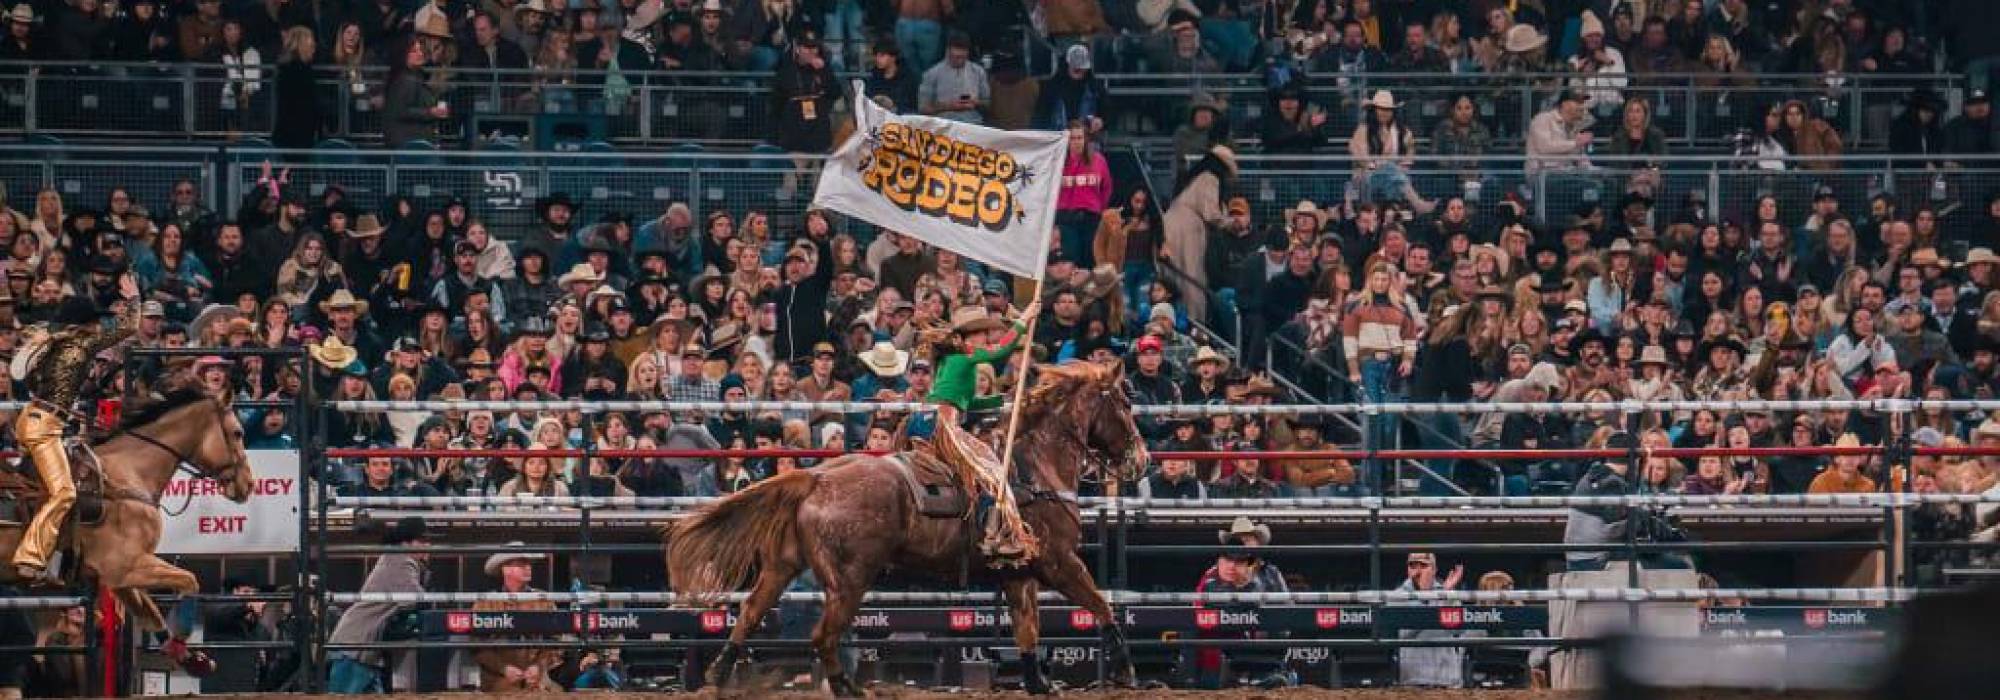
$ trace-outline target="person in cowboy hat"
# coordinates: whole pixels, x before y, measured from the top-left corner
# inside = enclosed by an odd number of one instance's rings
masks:
[[[44,60],[51,52],[42,45],[41,38],[34,30],[37,19],[32,5],[25,1],[12,6],[0,19],[4,19],[6,24],[6,35],[0,38],[0,60],[17,61]]]
[[[1041,311],[1040,302],[1031,302],[1011,327],[977,307],[967,306],[955,309],[950,318],[952,334],[933,345],[935,370],[932,388],[925,401],[936,406],[934,441],[968,447],[975,440],[962,429],[966,412],[996,409],[1004,402],[1001,396],[975,396],[977,368],[983,365],[1000,365],[1023,346],[1027,327]],[[1018,565],[1034,554],[1034,540],[1021,520],[1010,493],[1008,475],[1001,473],[1001,461],[988,453],[966,451],[972,473],[966,483],[978,485],[982,502],[990,502],[994,508],[980,549],[995,559],[994,565]]]
[[[384,348],[379,338],[365,327],[361,319],[367,318],[371,304],[366,300],[357,298],[348,289],[338,289],[316,306],[326,320],[325,334],[329,337],[337,337],[348,345],[357,349],[363,358],[379,358]]]
[[[1363,201],[1380,202],[1406,202],[1420,215],[1431,213],[1436,203],[1423,198],[1414,188],[1407,171],[1413,164],[1411,158],[1415,152],[1415,132],[1400,121],[1399,112],[1401,106],[1389,90],[1376,90],[1363,105],[1368,115],[1357,127],[1349,142],[1349,152],[1353,159],[1355,190],[1363,194]]]
[[[1811,494],[1870,493],[1876,490],[1875,481],[1862,472],[1871,458],[1864,454],[1841,454],[1831,457],[1831,465],[1814,478],[1806,492]],[[1834,448],[1855,448],[1861,446],[1861,440],[1853,433],[1843,433],[1834,443]]]
[[[382,534],[383,546],[403,548],[400,552],[386,554],[377,559],[361,588],[361,592],[371,594],[404,593],[424,593],[429,574],[427,548],[430,539],[423,518],[416,516],[407,516],[395,522]],[[383,692],[388,658],[382,650],[330,651],[327,692],[335,694],[375,694]],[[378,642],[394,616],[413,608],[415,604],[383,600],[353,603],[340,617],[327,639],[329,643],[354,645]],[[402,663],[413,666],[416,654],[404,654]]]
[[[37,327],[17,350],[9,370],[14,380],[25,383],[29,402],[14,419],[14,434],[47,496],[25,529],[11,561],[15,578],[30,585],[52,585],[60,582],[48,571],[48,562],[77,497],[70,464],[64,442],[67,434],[88,416],[96,415],[98,394],[104,391],[104,373],[95,359],[102,352],[120,345],[139,329],[141,308],[137,284],[128,275],[118,285],[125,311],[109,327],[101,325],[93,304],[65,304],[53,325]]]
[[[1288,244],[1309,244],[1318,239],[1327,222],[1329,212],[1318,207],[1310,200],[1303,199],[1291,208],[1286,210],[1284,221],[1288,228]]]
[[[1562,94],[1554,107],[1537,115],[1531,120],[1526,138],[1526,172],[1530,177],[1545,171],[1563,171],[1586,170],[1592,167],[1586,150],[1594,137],[1589,130],[1591,120],[1587,112],[1588,97],[1580,91],[1570,91]],[[1512,45],[1517,30],[1523,30],[1539,39],[1541,35],[1528,25],[1516,25],[1506,36]]]
[[[1284,594],[1290,592],[1282,571],[1274,564],[1257,555],[1255,549],[1270,545],[1272,538],[1271,528],[1239,515],[1228,528],[1217,532],[1219,545],[1227,548],[1219,553],[1215,561],[1200,577],[1195,587],[1197,596],[1243,594]],[[1195,652],[1194,664],[1198,677],[1198,684],[1207,687],[1222,687],[1222,660],[1227,657],[1233,669],[1256,676],[1255,686],[1271,688],[1295,685],[1297,680],[1289,675],[1274,654],[1249,650],[1224,652],[1220,647],[1202,647]],[[1236,611],[1255,610],[1259,603],[1211,602],[1197,604],[1203,607],[1221,607]],[[1243,637],[1260,637],[1262,633],[1243,632],[1239,633],[1202,633],[1204,638]]]
[[[1189,375],[1182,383],[1181,394],[1183,402],[1195,404],[1220,404],[1226,402],[1225,388],[1222,378],[1230,366],[1230,359],[1206,344],[1198,348],[1192,359],[1188,361]]]
[[[485,692],[523,692],[536,691],[559,692],[562,688],[549,677],[563,661],[560,651],[549,648],[495,648],[476,651],[471,656],[480,669],[480,691]],[[535,566],[548,558],[544,553],[526,551],[524,542],[514,541],[502,546],[506,548],[489,556],[483,566],[484,573],[498,581],[500,593],[529,595],[540,592],[531,585],[535,577]],[[483,612],[547,611],[556,610],[555,603],[545,600],[482,600],[472,605],[472,610]]]

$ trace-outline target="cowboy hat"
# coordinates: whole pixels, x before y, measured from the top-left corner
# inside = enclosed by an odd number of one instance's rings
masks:
[[[1212,362],[1218,364],[1222,371],[1226,371],[1230,363],[1229,358],[1217,352],[1211,347],[1205,345],[1199,347],[1195,355],[1189,362],[1189,368],[1198,366],[1204,363]]]
[[[1777,345],[1780,350],[1791,349],[1804,349],[1809,350],[1814,347],[1813,341],[1791,329],[1787,329]]]
[[[244,317],[243,311],[233,305],[217,304],[211,304],[206,307],[187,324],[187,331],[190,338],[198,339],[203,337],[210,326],[227,323],[230,319]]]
[[[434,12],[426,15],[416,28],[416,33],[423,36],[448,40],[455,40],[455,36],[451,33],[449,21],[441,12]]]
[[[1987,247],[1976,247],[1969,250],[1964,261],[1959,264],[1960,268],[1978,264],[2000,264],[2000,256],[1996,255],[1992,249]]]
[[[1092,300],[1100,299],[1119,289],[1122,276],[1117,265],[1106,263],[1097,266],[1091,270],[1090,275],[1081,292],[1086,297]]]
[[[726,15],[731,14],[733,8],[719,0],[705,0],[699,4],[698,13],[716,13]]]
[[[1534,289],[1537,293],[1557,293],[1569,291],[1574,285],[1573,280],[1562,276],[1550,274],[1539,274]]]
[[[1285,396],[1285,391],[1268,378],[1260,374],[1251,376],[1248,381],[1244,392],[1245,396],[1261,395],[1276,398]]]
[[[558,205],[570,208],[574,216],[576,205],[568,194],[563,192],[557,192],[539,199],[535,203],[537,218],[546,219],[551,208]]]
[[[1259,546],[1269,544],[1272,538],[1272,532],[1268,525],[1254,523],[1248,516],[1237,516],[1227,530],[1218,530],[1218,539],[1221,544],[1234,544],[1237,539],[1246,537],[1255,539]]]
[[[1198,110],[1206,109],[1220,114],[1225,108],[1211,92],[1199,91],[1191,98],[1189,104],[1189,112],[1190,116]]]
[[[1652,364],[1653,365],[1666,365],[1670,364],[1665,350],[1662,346],[1656,345],[1648,345],[1642,351],[1637,364],[1641,366]]]
[[[1606,250],[1607,254],[1614,255],[1632,255],[1634,251],[1632,243],[1627,239],[1623,238],[1619,238],[1612,241]]]
[[[873,347],[859,356],[859,360],[875,374],[880,377],[892,377],[901,376],[907,369],[910,358],[909,352],[898,349],[889,341],[876,342]]]
[[[595,285],[602,282],[604,277],[587,263],[576,263],[569,270],[558,278],[558,287],[565,288],[576,282],[587,282]]]
[[[1711,356],[1713,349],[1726,348],[1735,352],[1739,357],[1746,353],[1746,349],[1743,343],[1733,336],[1724,336],[1724,337],[1703,343],[1697,352],[1697,356],[1705,359]]]
[[[34,23],[35,18],[32,6],[27,3],[21,3],[14,6],[10,12],[6,15],[6,19],[13,22],[28,24]]]
[[[1299,216],[1309,216],[1313,218],[1315,223],[1315,228],[1324,227],[1328,213],[1317,207],[1315,203],[1309,200],[1301,200],[1296,205],[1285,212],[1284,222],[1288,225]]]
[[[1503,40],[1503,47],[1505,51],[1512,53],[1524,53],[1541,49],[1547,43],[1547,38],[1533,26],[1528,24],[1516,24],[1505,32]]]
[[[322,313],[329,313],[336,309],[353,309],[357,315],[366,316],[370,305],[366,300],[358,299],[348,289],[339,289],[319,303],[318,307]]]
[[[313,358],[326,368],[330,370],[338,370],[345,367],[354,362],[358,355],[358,349],[348,345],[337,336],[330,336],[317,345],[308,345],[309,351]]]
[[[988,314],[981,308],[974,306],[962,306],[953,310],[950,319],[951,328],[956,333],[967,333],[1002,330],[1006,328],[1006,324]]]
[[[1580,358],[1585,345],[1595,342],[1608,350],[1611,345],[1610,339],[1591,325],[1571,338],[1569,344],[1570,355]]]
[[[535,552],[513,551],[495,553],[489,556],[483,567],[484,572],[490,576],[498,576],[501,568],[511,561],[540,561],[546,559],[547,555]],[[512,541],[505,544],[506,547],[526,547],[526,543],[519,541]]]
[[[386,229],[381,222],[379,216],[375,214],[363,214],[356,218],[355,225],[345,234],[351,238],[363,239],[377,237],[384,233]]]
[[[1504,303],[1511,303],[1513,297],[1504,289],[1498,285],[1488,284],[1477,289],[1474,295],[1474,300],[1495,299],[1502,301]]]
[[[419,516],[407,516],[398,520],[384,529],[381,539],[382,544],[388,546],[403,545],[415,541],[427,539],[427,527],[423,518]]]
[[[1981,422],[1973,432],[1974,439],[2000,439],[2000,422],[1989,419]]]
[[[546,15],[551,14],[545,0],[529,0],[513,9],[516,14],[524,12],[533,12]]]
[[[538,315],[533,315],[522,320],[516,327],[516,336],[547,336],[553,334],[553,328],[546,317]]]
[[[1388,110],[1394,110],[1399,108],[1401,104],[1394,100],[1392,92],[1388,90],[1377,90],[1371,96],[1363,105],[1365,107]]]
[[[740,324],[730,323],[719,326],[711,331],[709,341],[711,356],[724,356],[733,347],[743,342],[744,338]]]
[[[1910,255],[1909,265],[1915,267],[1942,267],[1943,265],[1937,249],[1930,247],[1915,249]]]

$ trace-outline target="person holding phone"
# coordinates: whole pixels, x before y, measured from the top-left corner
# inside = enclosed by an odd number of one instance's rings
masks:
[[[941,118],[976,124],[984,124],[983,110],[990,102],[991,95],[986,71],[983,66],[970,60],[971,40],[965,33],[953,31],[948,38],[945,58],[927,70],[920,83],[918,101],[922,113]]]

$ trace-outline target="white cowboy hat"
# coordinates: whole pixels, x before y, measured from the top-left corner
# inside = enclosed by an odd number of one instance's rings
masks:
[[[534,12],[546,15],[551,14],[545,0],[529,0],[515,8],[515,13],[528,12]]]
[[[1547,43],[1547,38],[1532,25],[1524,24],[1516,24],[1505,33],[1503,40],[1503,47],[1505,51],[1515,53],[1523,53],[1541,49]]]
[[[1650,364],[1665,365],[1670,364],[1664,348],[1658,345],[1648,345],[1642,351],[1638,363],[1641,366]]]
[[[898,349],[889,341],[876,342],[873,347],[859,356],[860,361],[879,377],[893,377],[902,375],[907,369],[910,358],[909,352]]]
[[[1229,358],[1215,351],[1211,346],[1201,346],[1189,363],[1190,369],[1206,362],[1213,362],[1221,365],[1221,370],[1226,371],[1230,364]]]
[[[705,0],[698,6],[698,13],[717,13],[725,15],[731,14],[732,8],[720,0]]]
[[[1293,219],[1301,215],[1314,217],[1316,227],[1324,227],[1328,212],[1317,207],[1315,203],[1309,200],[1300,200],[1296,205],[1285,212],[1284,224],[1288,226]]]
[[[1979,264],[2000,264],[2000,259],[1990,247],[1976,247],[1967,252],[1966,259],[1957,266],[1964,267]]]
[[[358,350],[346,344],[337,336],[330,336],[320,343],[308,346],[309,351],[314,359],[330,370],[339,370],[354,362],[358,355]]]
[[[14,352],[9,364],[9,374],[16,381],[25,381],[41,355],[47,349],[48,333],[39,331],[24,336],[20,346]]]
[[[1393,95],[1389,90],[1376,90],[1364,106],[1377,109],[1394,110],[1399,108],[1401,104],[1394,100]]]
[[[1587,36],[1592,34],[1605,35],[1606,29],[1602,21],[1592,11],[1585,9],[1580,16],[1580,25],[1579,36]]]
[[[1623,254],[1629,255],[1633,253],[1634,249],[1630,241],[1624,238],[1619,238],[1612,241],[1607,249],[1607,253],[1612,255]]]
[[[576,282],[589,282],[594,284],[603,282],[603,275],[599,274],[588,263],[577,263],[558,279],[558,286],[565,288]]]
[[[483,567],[484,572],[490,576],[498,576],[501,568],[508,562],[525,560],[530,562],[543,560],[547,558],[546,554],[536,552],[514,551],[494,553],[489,556]],[[519,541],[513,541],[505,544],[506,547],[526,547],[526,543]]]
[[[365,300],[358,299],[348,289],[341,289],[336,291],[325,300],[320,302],[318,306],[322,313],[330,313],[333,309],[352,308],[358,316],[366,316],[370,304]]]
[[[1233,544],[1239,537],[1251,537],[1257,540],[1259,545],[1268,545],[1273,537],[1268,525],[1254,523],[1248,516],[1238,516],[1227,530],[1218,530],[1218,539],[1221,544]]]
[[[27,24],[32,24],[35,20],[33,9],[31,5],[27,3],[22,3],[14,6],[6,16],[9,21]]]

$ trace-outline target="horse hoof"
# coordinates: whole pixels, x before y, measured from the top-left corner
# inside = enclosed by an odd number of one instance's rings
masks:
[[[845,674],[827,679],[829,689],[835,697],[865,697],[864,691],[852,678]]]

